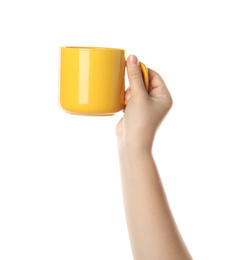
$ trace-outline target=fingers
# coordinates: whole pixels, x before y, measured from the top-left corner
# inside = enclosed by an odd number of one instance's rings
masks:
[[[149,78],[149,95],[152,97],[164,97],[168,106],[171,107],[173,102],[171,95],[163,79],[157,72],[153,70],[148,68]]]
[[[161,76],[155,71],[149,68],[148,67],[149,82],[152,88],[159,87],[166,87],[165,83]]]
[[[149,81],[149,92],[151,92],[151,90],[156,89],[156,92],[158,88],[158,92],[163,93],[161,92],[166,92],[170,94],[168,89],[162,77],[155,71],[149,68],[148,67]]]
[[[139,62],[136,56],[132,55],[130,55],[127,60],[127,68],[129,83],[130,81],[131,91],[136,95],[148,94],[147,93],[145,87]]]

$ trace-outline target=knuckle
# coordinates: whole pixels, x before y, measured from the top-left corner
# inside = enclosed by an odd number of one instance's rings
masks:
[[[169,91],[166,89],[166,91],[164,91],[163,96],[165,101],[164,104],[167,110],[171,109],[172,105],[173,105],[173,101],[172,96],[171,96]]]
[[[169,111],[171,108],[173,104],[173,100],[172,100],[171,96],[169,97],[163,97],[162,100],[163,107],[165,111]]]
[[[170,97],[170,109],[173,105],[173,100],[171,96]]]
[[[173,99],[169,91],[168,92],[168,98],[169,110],[173,105]]]
[[[168,110],[170,110],[173,105],[173,99],[170,97],[172,96],[170,96],[166,103],[167,109]]]
[[[135,71],[130,73],[130,78],[133,79],[138,79],[142,78],[142,74],[141,71]]]

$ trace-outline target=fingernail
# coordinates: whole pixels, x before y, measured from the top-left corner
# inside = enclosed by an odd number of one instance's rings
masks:
[[[135,66],[139,64],[137,57],[134,55],[130,55],[129,60],[129,62],[131,66]]]

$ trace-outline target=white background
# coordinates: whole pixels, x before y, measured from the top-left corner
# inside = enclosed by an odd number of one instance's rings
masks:
[[[122,111],[111,117],[91,117],[68,115],[58,108],[57,101],[59,46],[95,46],[125,48],[128,54],[135,54],[149,67],[159,72],[166,82],[173,98],[173,107],[159,128],[154,142],[153,153],[175,218],[185,241],[194,259],[203,260],[250,260],[251,224],[250,198],[251,150],[251,14],[250,1],[225,1],[221,0],[201,1],[77,1],[1,1],[0,8],[1,39],[0,44],[0,153],[0,259],[52,259],[125,260],[132,259],[123,206],[115,130],[115,125],[123,115]]]

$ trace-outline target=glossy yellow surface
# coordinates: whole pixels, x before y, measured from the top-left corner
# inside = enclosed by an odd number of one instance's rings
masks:
[[[68,113],[82,115],[111,115],[123,109],[124,104],[126,104],[124,99],[125,85],[124,81],[125,69],[125,50],[112,48],[90,47],[60,47],[59,89],[58,102],[61,109]],[[147,69],[141,62],[141,67],[146,87],[148,90],[148,74]]]

